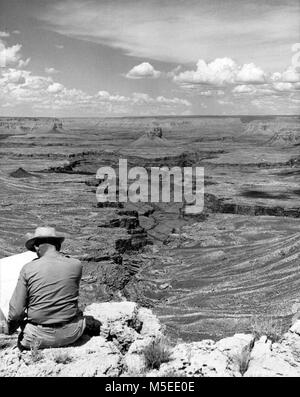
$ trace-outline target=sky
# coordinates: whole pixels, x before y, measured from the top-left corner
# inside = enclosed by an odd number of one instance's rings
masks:
[[[79,0],[0,0],[0,116],[101,117],[126,116],[193,115],[300,114],[300,0]]]

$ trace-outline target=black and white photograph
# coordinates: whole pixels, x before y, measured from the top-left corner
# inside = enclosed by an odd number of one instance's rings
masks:
[[[300,378],[300,0],[0,0],[0,378],[99,378],[104,392],[127,392],[132,395],[143,392],[200,392],[202,378]]]

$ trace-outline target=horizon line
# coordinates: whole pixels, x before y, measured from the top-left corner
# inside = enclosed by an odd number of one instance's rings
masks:
[[[298,114],[239,114],[225,115],[215,114],[201,115],[197,114],[189,115],[147,115],[135,116],[131,115],[125,116],[116,116],[118,115],[112,116],[0,116],[0,119],[11,118],[26,118],[31,119],[36,118],[41,119],[39,118],[54,119],[85,119],[89,118],[90,119],[95,118],[93,119],[105,118],[109,119],[110,118],[122,119],[127,118],[181,118],[207,117],[218,117],[222,118],[227,117],[300,117],[300,113]]]

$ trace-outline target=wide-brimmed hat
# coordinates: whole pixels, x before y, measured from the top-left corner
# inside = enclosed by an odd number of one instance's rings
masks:
[[[65,237],[61,234],[57,233],[54,227],[37,227],[34,233],[29,233],[26,235],[28,239],[25,244],[25,247],[29,250],[35,252],[35,248],[34,247],[39,245],[43,243],[48,243],[56,245],[59,243],[60,244],[64,241]]]

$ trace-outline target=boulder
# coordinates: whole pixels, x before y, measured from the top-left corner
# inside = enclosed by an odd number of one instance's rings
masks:
[[[282,341],[273,344],[266,336],[261,337],[259,341],[256,342],[251,352],[251,356],[248,369],[243,376],[250,377],[300,377],[300,339],[298,334],[290,330],[287,334],[284,335]]]
[[[249,334],[236,334],[233,336],[222,339],[216,343],[216,347],[222,352],[228,356],[233,362],[238,361],[240,357],[247,352],[250,352],[254,344],[255,339],[253,335]]]
[[[129,350],[130,346],[137,340],[149,337],[155,337],[160,334],[160,324],[158,320],[149,309],[141,308],[134,302],[122,301],[124,302],[115,302],[95,303],[87,307],[84,314],[87,315],[92,316],[101,323],[100,330],[100,335],[104,337],[107,341],[112,341],[119,349],[123,353]]]
[[[292,326],[290,329],[291,334],[292,333],[295,333],[300,336],[300,320],[297,320]]]

